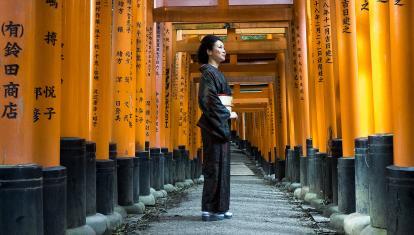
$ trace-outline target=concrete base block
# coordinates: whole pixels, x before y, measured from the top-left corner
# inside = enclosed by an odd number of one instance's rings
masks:
[[[296,189],[301,188],[301,184],[299,183],[294,183],[290,184],[290,185],[288,189],[290,192],[294,192]]]
[[[127,214],[126,210],[122,207],[118,205],[117,204],[114,208],[114,212],[120,213],[119,214],[123,217],[121,218],[126,218]]]
[[[317,199],[317,195],[314,193],[306,193],[305,198],[304,196],[304,201],[309,204],[310,204],[311,200],[315,199],[316,197]]]
[[[178,189],[171,184],[166,184],[165,186],[164,184],[164,189],[167,193],[174,192]]]
[[[123,220],[123,218],[119,213],[115,212],[109,215],[106,215],[107,219],[109,223],[108,231],[112,234],[112,230],[113,231],[122,224]]]
[[[347,215],[344,221],[344,230],[346,234],[351,235],[357,235],[361,234],[362,230],[370,224],[370,217],[367,215],[365,215],[357,213],[354,213]]]
[[[309,194],[309,187],[307,186],[303,187],[301,189],[300,197],[298,197],[302,200],[304,200],[305,197],[308,192]]]
[[[158,190],[160,191],[156,191],[153,193],[152,194],[154,197],[156,201],[158,198],[162,198],[165,197],[164,193],[162,191],[164,190]]]
[[[333,214],[336,213],[340,213],[337,205],[331,204],[330,204],[326,206],[323,212],[323,216],[328,217],[329,217]]]
[[[90,226],[95,232],[98,235],[102,235],[108,233],[109,228],[110,226],[109,221],[106,216],[103,215],[99,213],[94,214],[96,215],[87,216],[86,219],[86,224]]]
[[[130,214],[143,214],[145,210],[145,206],[144,203],[140,202],[129,206],[123,206],[123,207],[129,215]]]
[[[186,179],[184,182],[185,187],[188,188],[194,185],[194,184],[193,180],[189,179]]]
[[[282,186],[283,186],[285,190],[288,190],[291,183],[292,182],[284,181],[286,182],[282,182]]]
[[[315,198],[310,201],[310,205],[318,211],[321,212],[323,212],[324,208],[325,208],[324,201],[323,199]]]
[[[371,227],[373,226],[369,225],[365,227],[360,234],[361,235],[385,235],[387,234],[387,230],[379,228]]]
[[[185,187],[185,186],[184,182],[176,182],[175,186],[180,189],[186,188]]]
[[[330,227],[338,231],[339,232],[344,233],[344,221],[347,216],[347,214],[335,213],[330,216],[330,224],[329,222]]]
[[[95,231],[88,225],[84,225],[79,227],[68,229],[66,231],[66,235],[96,235]]]
[[[149,195],[144,196],[140,195],[139,197],[139,201],[143,203],[146,206],[154,206],[155,204],[155,199],[153,195],[151,194]]]
[[[275,174],[271,174],[273,175],[270,175],[270,181],[272,182],[276,182],[276,178]]]
[[[300,199],[300,195],[301,195],[302,188],[298,188],[296,189],[295,189],[294,193],[294,197],[298,199]]]

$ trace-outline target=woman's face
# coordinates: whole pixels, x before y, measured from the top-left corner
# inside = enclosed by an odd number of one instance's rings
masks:
[[[208,55],[210,60],[214,60],[216,63],[220,63],[224,61],[225,61],[226,52],[224,48],[224,45],[222,41],[218,40],[218,42],[217,40],[213,46],[212,50],[207,50]]]

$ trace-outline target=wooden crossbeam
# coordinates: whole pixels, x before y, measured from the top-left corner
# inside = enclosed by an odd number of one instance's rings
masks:
[[[252,106],[259,105],[267,105],[269,101],[269,99],[267,98],[236,98],[236,96],[233,100],[233,105],[237,106],[240,105],[254,105]]]
[[[231,23],[227,24],[223,23],[212,23],[198,24],[178,23],[174,24],[175,29],[180,30],[189,30],[208,29],[224,29],[228,27],[237,29],[258,28],[288,28],[290,23],[286,22],[252,22],[244,23],[246,22],[242,22],[240,23]]]
[[[287,49],[287,43],[285,37],[280,37],[273,39],[269,40],[241,41],[229,41],[225,42],[225,47],[227,54],[233,54],[246,53],[244,54],[253,53],[277,53],[286,49]],[[197,51],[200,44],[199,42],[191,42],[184,40],[180,40],[182,41],[177,41],[176,46],[176,52],[187,52],[195,55]]]
[[[155,22],[177,22],[200,23],[232,22],[247,22],[282,21],[290,21],[292,18],[292,4],[278,4],[276,5],[246,6],[211,7],[165,7],[155,8],[153,11],[153,18]]]
[[[255,84],[260,83],[258,84],[269,83],[274,82],[275,76],[236,76],[234,77],[225,75],[227,82],[230,84],[251,83]],[[193,78],[194,80],[194,82],[199,83],[200,79],[198,76]]]
[[[270,63],[262,64],[221,64],[220,67],[220,71],[225,73],[228,72],[256,72],[271,73],[275,73],[276,71],[276,63],[274,62],[268,62]],[[200,74],[200,70],[199,72],[200,65],[197,63],[193,63],[191,64],[190,65],[190,73]]]

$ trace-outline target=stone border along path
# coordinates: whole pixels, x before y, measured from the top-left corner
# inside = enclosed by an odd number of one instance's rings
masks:
[[[232,148],[232,165],[230,210],[234,213],[233,218],[220,221],[206,222],[201,221],[201,203],[202,185],[196,185],[179,193],[171,194],[165,199],[158,201],[155,207],[147,207],[145,215],[133,215],[128,217],[122,228],[118,230],[113,234],[192,234],[235,234],[239,235],[246,234],[330,234],[321,229],[310,215],[308,210],[303,210],[300,201],[293,199],[292,193],[288,193],[278,187],[272,186],[269,182],[265,181],[254,164],[239,150]]]

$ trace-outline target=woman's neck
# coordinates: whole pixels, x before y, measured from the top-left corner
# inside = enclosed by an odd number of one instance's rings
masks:
[[[220,67],[219,66],[219,62],[218,64],[215,60],[209,59],[209,62],[208,63],[216,68]]]

